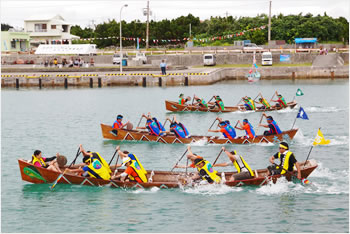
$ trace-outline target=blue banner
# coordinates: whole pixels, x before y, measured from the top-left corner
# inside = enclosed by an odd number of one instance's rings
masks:
[[[302,107],[300,107],[297,117],[298,118],[304,119],[308,120],[309,119],[306,113]]]
[[[282,55],[281,53],[280,58],[280,62],[290,62],[290,55],[289,54],[287,55]]]

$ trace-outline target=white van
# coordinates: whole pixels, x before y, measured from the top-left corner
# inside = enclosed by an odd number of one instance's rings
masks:
[[[212,66],[216,65],[216,56],[213,54],[204,54],[203,56],[203,60],[204,66]]]
[[[273,61],[272,63],[272,53],[270,52],[263,52],[262,55],[262,63],[263,67],[265,65],[272,65]]]
[[[137,52],[135,58],[132,59],[137,61],[140,60],[141,60],[143,64],[146,64],[147,62],[147,58],[145,54],[145,53],[138,52],[138,54]]]
[[[112,62],[114,63],[112,64],[120,64],[120,54],[119,53],[115,53],[113,56]],[[128,59],[128,58],[127,54],[124,54],[123,52],[123,59]]]

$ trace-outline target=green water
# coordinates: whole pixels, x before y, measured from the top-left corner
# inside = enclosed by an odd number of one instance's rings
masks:
[[[1,222],[1,232],[349,232],[349,226],[349,95],[349,80],[314,80],[310,81],[261,81],[257,84],[238,82],[221,83],[212,86],[152,88],[132,87],[119,87],[96,89],[39,89],[2,90],[1,161],[2,178],[1,183],[2,199]],[[208,99],[211,95],[219,94],[227,106],[236,105],[240,97],[247,95],[253,98],[260,92],[269,100],[276,89],[290,101],[299,87],[306,95],[296,98],[308,115],[310,120],[297,119],[296,124],[300,129],[290,146],[299,161],[304,161],[320,126],[326,138],[331,140],[330,145],[314,147],[310,157],[316,160],[320,166],[309,176],[312,185],[304,186],[282,180],[277,183],[261,187],[243,187],[235,188],[219,185],[212,185],[195,188],[175,189],[115,189],[108,187],[95,187],[58,184],[53,192],[48,185],[33,185],[21,180],[17,158],[29,159],[35,149],[43,150],[43,156],[52,156],[57,152],[67,156],[68,162],[72,161],[80,143],[88,150],[98,151],[109,161],[114,152],[116,145],[137,155],[146,169],[169,170],[186,149],[185,145],[166,145],[158,143],[132,143],[103,140],[99,123],[112,124],[116,115],[121,113],[136,126],[142,113],[150,112],[161,121],[173,115],[165,111],[164,99],[176,100],[180,92],[188,96],[197,95]],[[223,114],[207,113],[177,113],[177,118],[186,125],[192,135],[204,135],[214,119],[219,116],[234,123],[246,117],[256,127],[260,119],[260,113],[227,113]],[[228,149],[236,149],[255,170],[269,166],[268,158],[277,151],[278,145],[268,144],[227,146]],[[283,131],[290,128],[297,114],[297,109],[271,113]],[[197,143],[192,145],[192,150],[213,162],[222,146]],[[218,162],[227,162],[226,156],[222,155]],[[234,169],[227,167],[219,171],[229,171]]]

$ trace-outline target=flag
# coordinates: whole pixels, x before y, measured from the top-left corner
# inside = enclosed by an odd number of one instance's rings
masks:
[[[320,129],[319,129],[317,133],[317,135],[313,143],[314,147],[316,145],[325,145],[330,143],[330,140],[326,140],[323,135]]]
[[[309,120],[309,119],[306,113],[302,107],[300,107],[297,117],[298,118]]]
[[[296,93],[296,96],[300,96],[304,95],[300,88],[299,87]]]
[[[254,63],[255,68],[257,69],[258,67],[256,63]]]
[[[137,36],[137,48],[135,49],[139,50],[139,38]]]

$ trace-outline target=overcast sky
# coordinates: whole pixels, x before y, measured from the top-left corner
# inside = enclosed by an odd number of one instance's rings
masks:
[[[84,27],[91,25],[92,21],[96,24],[113,19],[119,20],[120,9],[122,5],[128,4],[128,7],[122,10],[122,19],[129,22],[133,20],[138,19],[144,22],[146,18],[141,10],[147,6],[147,0],[94,0],[58,0],[54,1],[50,0],[1,0],[1,22],[5,23],[18,27],[23,27],[25,19],[43,16],[54,16],[58,14],[70,23]],[[158,21],[164,19],[172,19],[184,15],[192,14],[202,20],[210,18],[210,16],[221,16],[232,15],[233,17],[248,16],[255,16],[263,13],[268,14],[269,8],[269,0],[213,0],[209,1],[203,0],[150,0],[150,8],[153,13],[151,19]],[[326,13],[330,16],[337,17],[343,16],[349,20],[349,0],[272,0],[272,16],[281,13],[285,15],[302,13],[304,15],[309,12],[314,15]]]

